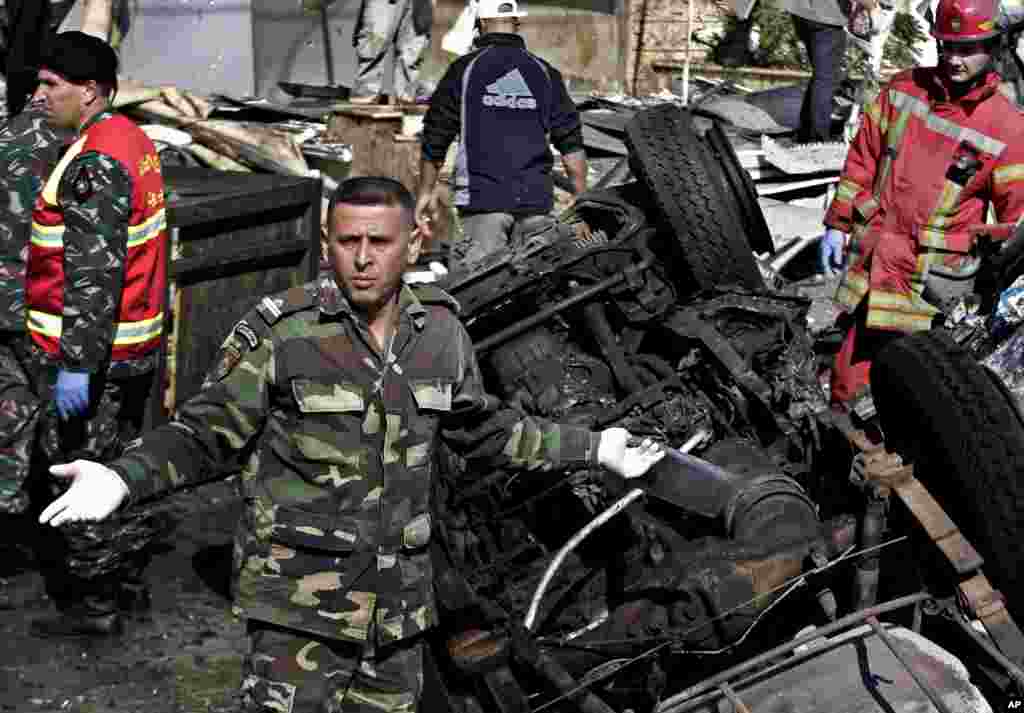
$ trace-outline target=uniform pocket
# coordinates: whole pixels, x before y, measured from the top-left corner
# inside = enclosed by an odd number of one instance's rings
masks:
[[[332,413],[363,412],[365,408],[364,392],[361,386],[349,382],[331,383],[325,383],[302,378],[296,378],[291,381],[293,395],[300,411],[304,413]]]
[[[304,550],[316,550],[330,552],[351,552],[359,548],[361,544],[357,517],[343,514],[326,514],[292,508],[277,507],[270,538],[273,542]]]
[[[453,385],[450,380],[440,379],[428,379],[410,380],[409,384],[412,395],[417,407],[421,411],[450,412],[452,407],[452,397]]]

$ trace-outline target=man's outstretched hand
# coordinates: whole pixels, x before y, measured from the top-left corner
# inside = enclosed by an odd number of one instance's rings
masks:
[[[44,509],[39,518],[39,522],[44,524],[48,523],[55,527],[68,522],[105,519],[119,507],[129,494],[129,490],[119,475],[114,471],[99,463],[85,460],[76,460],[68,464],[55,465],[50,468],[50,473],[62,478],[73,478],[72,484],[68,490]]]
[[[655,464],[665,456],[665,451],[660,445],[648,438],[643,440],[638,447],[627,445],[631,435],[625,428],[614,427],[602,430],[597,454],[599,464],[624,478],[634,478],[642,476]]]

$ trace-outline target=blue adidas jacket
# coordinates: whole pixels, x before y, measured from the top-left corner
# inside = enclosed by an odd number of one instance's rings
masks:
[[[465,211],[480,212],[547,213],[553,208],[552,159],[549,142],[565,155],[584,149],[579,115],[558,70],[526,50],[524,40],[517,34],[489,33],[477,39],[477,49],[452,63],[431,98],[422,133],[422,156],[430,162],[442,162],[451,142],[459,136],[455,175],[455,204]]]

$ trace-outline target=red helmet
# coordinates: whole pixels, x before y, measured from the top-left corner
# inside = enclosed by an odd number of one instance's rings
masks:
[[[935,22],[931,31],[932,37],[941,42],[967,42],[982,41],[998,36],[1001,31],[998,21],[999,8],[996,0],[940,0],[937,9]]]

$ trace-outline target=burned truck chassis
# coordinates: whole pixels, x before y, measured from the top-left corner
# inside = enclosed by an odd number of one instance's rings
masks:
[[[820,523],[823,504],[815,499],[831,487],[821,471],[824,429],[834,426],[818,376],[818,356],[805,324],[810,300],[763,289],[747,267],[725,266],[718,275],[698,242],[681,235],[659,199],[656,172],[634,165],[641,181],[581,195],[568,215],[517,252],[495,255],[444,285],[458,299],[490,388],[528,414],[598,429],[616,425],[702,454],[667,458],[635,488],[588,470],[563,476],[476,472],[446,453],[436,500],[439,516],[437,592],[445,631],[438,657],[452,710],[681,711],[729,693],[728,679],[743,674],[745,657],[789,654],[803,639],[778,647],[808,623],[839,627],[828,572],[858,547],[884,544],[863,532],[880,501],[900,488],[860,480],[861,506]],[[847,620],[877,624],[877,613],[931,599],[921,593],[876,606],[878,552],[858,557]],[[705,197],[743,201],[730,219],[703,224],[715,249],[734,254],[734,236],[723,233],[753,223],[749,186],[737,186],[735,165],[727,180],[704,180]],[[879,456],[879,446],[845,422],[840,430],[851,449]],[[1000,617],[993,639],[1010,652],[1021,633]],[[717,128],[708,143],[689,153],[729,158]],[[972,602],[991,607],[977,581]],[[921,686],[934,705],[935,690]]]

